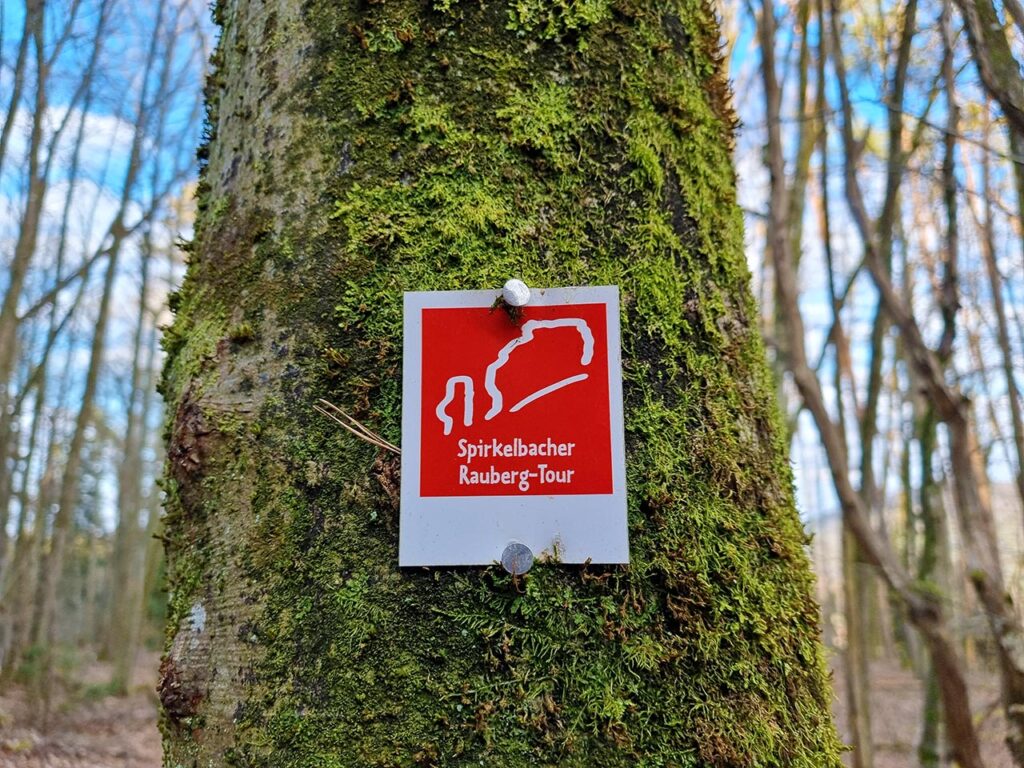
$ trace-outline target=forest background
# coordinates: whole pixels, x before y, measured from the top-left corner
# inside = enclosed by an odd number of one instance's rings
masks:
[[[942,765],[950,753],[939,713],[941,683],[959,673],[988,766],[1016,765],[1007,746],[1006,690],[1016,680],[993,627],[1024,602],[1024,424],[1020,389],[1024,368],[1024,10],[1017,0],[898,0],[844,4],[839,0],[720,0],[724,58],[737,98],[736,164],[752,283],[790,434],[799,502],[815,567],[823,631],[834,673],[837,711],[852,766]],[[160,334],[184,270],[203,125],[203,78],[216,42],[208,7],[198,0],[33,0],[0,2],[0,513],[0,765],[107,765],[114,755],[140,766],[160,762],[153,687],[163,636],[164,605],[159,482],[163,461]],[[942,601],[955,670],[933,662],[929,632],[907,609],[922,593]],[[1017,607],[993,605],[978,576],[1011,592]]]

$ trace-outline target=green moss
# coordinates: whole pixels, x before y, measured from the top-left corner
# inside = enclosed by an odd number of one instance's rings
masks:
[[[508,123],[508,137],[512,146],[542,154],[561,172],[569,169],[576,155],[573,151],[577,131],[576,116],[571,106],[569,88],[553,83],[535,86],[528,91],[511,94],[508,105],[496,111],[496,117]]]
[[[208,711],[234,711],[231,727],[197,734],[168,730],[168,763],[180,755],[240,765],[761,766],[836,766],[839,761],[802,533],[794,508],[784,440],[750,298],[730,153],[732,117],[723,99],[712,10],[703,2],[688,0],[666,8],[654,3],[474,4],[375,3],[356,12],[325,1],[307,4],[302,28],[314,31],[310,72],[297,91],[274,95],[294,119],[293,133],[274,156],[295,158],[292,174],[263,163],[245,168],[266,197],[206,209],[170,341],[165,390],[173,402],[197,391],[221,440],[196,494],[173,493],[169,505],[176,617],[200,591],[217,607],[218,584],[232,584],[224,634],[244,622],[251,662]],[[325,396],[392,441],[400,440],[401,291],[495,287],[514,274],[534,285],[619,284],[622,295],[631,564],[628,568],[539,566],[516,581],[493,569],[398,570],[395,465],[311,410],[316,397]],[[243,316],[258,343],[230,344]],[[266,27],[253,18],[235,30]]]
[[[241,322],[230,327],[227,333],[227,337],[230,341],[238,344],[242,344],[251,341],[255,338],[255,333],[251,324],[247,322]]]
[[[166,330],[161,342],[170,362],[164,374],[164,392],[170,381],[188,382],[197,378],[203,363],[212,359],[220,336],[223,332],[224,322],[221,317],[207,315],[186,326],[184,322],[178,322]]]
[[[525,35],[535,35],[547,39],[557,39],[571,33],[578,33],[590,26],[606,20],[610,15],[612,4],[609,0],[515,0],[508,11],[509,22],[507,28]]]

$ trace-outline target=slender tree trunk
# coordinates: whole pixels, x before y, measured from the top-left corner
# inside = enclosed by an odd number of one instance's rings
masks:
[[[934,409],[929,405],[923,405],[923,415],[916,419],[920,461],[919,517],[922,529],[921,546],[916,568],[919,580],[925,584],[933,583],[938,572],[937,565],[939,561],[940,531],[943,527],[941,512],[941,492],[935,480],[933,463],[935,454],[936,424]],[[929,661],[925,670],[925,701],[922,711],[922,730],[918,750],[919,759],[923,767],[937,766],[940,758],[939,742],[938,686],[935,667]]]
[[[859,555],[857,541],[848,529],[844,528],[842,535],[843,570],[842,574],[846,636],[846,649],[844,659],[844,666],[846,682],[846,705],[848,710],[851,743],[854,747],[851,756],[854,768],[867,768],[873,764],[873,751],[870,703],[868,682],[870,678],[865,631],[867,627],[863,612],[863,592],[864,566]]]
[[[80,473],[87,429],[92,421],[92,413],[105,344],[109,312],[118,260],[114,251],[109,258],[104,281],[98,317],[91,347],[90,358],[82,394],[81,404],[69,443],[61,480],[56,512],[50,538],[50,547],[41,566],[37,616],[33,630],[34,643],[45,651],[45,659],[41,683],[44,694],[44,700],[48,701],[51,688],[52,655],[58,584],[64,568],[64,555],[78,499]]]
[[[1017,217],[1020,227],[1024,227],[1024,162],[1020,162],[1024,155],[1024,132],[1011,128],[1008,132],[1008,138],[1010,154],[1013,159],[1011,164],[1015,186],[1017,209]],[[1020,241],[1022,261],[1024,264],[1024,238]]]
[[[872,734],[868,659],[864,639],[867,623],[863,614],[864,605],[862,583],[867,565],[857,539],[849,528],[844,525],[841,536],[843,608],[846,628],[846,650],[843,667],[852,752],[851,757],[854,768],[871,768],[874,763],[874,747]],[[848,436],[846,410],[843,396],[845,379],[852,382],[849,343],[843,328],[839,294],[836,283],[836,268],[832,245],[830,202],[828,183],[827,132],[822,132],[819,144],[821,151],[820,187],[821,191],[820,230],[826,263],[833,319],[832,341],[836,354],[833,376],[833,385],[839,401],[838,414],[838,429],[845,444]],[[823,37],[819,43],[817,112],[824,113],[824,62],[826,58],[826,43]],[[788,336],[789,317],[780,306],[780,317],[785,323],[783,327]],[[823,3],[819,0],[818,9],[820,19],[824,22]]]
[[[56,407],[51,409],[43,470],[38,485],[38,494],[33,507],[33,521],[30,541],[25,541],[26,581],[23,587],[13,594],[11,646],[6,655],[6,664],[0,676],[0,680],[7,680],[28,653],[32,652],[35,629],[39,621],[41,587],[43,579],[44,545],[50,525],[50,510],[57,499],[62,442],[59,423],[71,376],[73,354],[70,350],[65,356],[64,364],[58,380],[60,392]]]
[[[820,133],[820,113],[815,114],[809,105],[809,88],[811,53],[810,39],[807,31],[811,16],[812,0],[799,0],[796,13],[799,30],[799,52],[797,66],[797,113],[801,118],[794,127],[797,148],[788,193],[791,204],[788,211],[787,231],[791,241],[790,251],[798,267],[802,251],[805,202],[811,161]],[[773,362],[776,381],[776,396],[784,412],[788,412],[785,382],[785,365],[787,341],[777,295],[772,303],[773,323],[771,331],[778,349]],[[796,425],[794,421],[788,424],[791,438]],[[761,31],[761,46],[769,42]],[[819,81],[817,90],[819,98],[824,87]]]
[[[28,148],[27,172],[28,182],[25,206],[19,225],[18,234],[9,268],[6,289],[0,308],[0,565],[6,560],[8,520],[12,473],[8,468],[8,460],[16,453],[13,419],[9,403],[12,398],[11,388],[16,360],[17,336],[17,306],[36,245],[46,188],[46,178],[42,171],[44,142],[43,122],[45,118],[47,105],[47,72],[43,33],[43,14],[41,4],[31,3],[26,12],[26,32],[31,35],[35,56],[37,81]]]
[[[12,85],[11,96],[0,132],[0,170],[2,170],[16,118],[20,109],[21,96],[24,87],[27,59],[37,20],[42,14],[42,0],[26,0],[23,29],[19,43],[12,75]]]
[[[161,513],[161,492],[155,483],[149,486],[145,502],[145,508],[147,512],[147,522],[143,544],[145,553],[144,562],[142,598],[139,615],[137,638],[137,647],[145,645],[148,638],[144,636],[143,629],[147,626],[152,599],[154,595],[159,595],[160,602],[164,602],[163,575],[164,554],[163,549],[163,529]],[[163,442],[157,437],[146,442],[153,451],[156,459],[150,464],[154,467],[162,466],[165,456]],[[151,385],[156,395],[155,380]]]
[[[18,517],[15,529],[14,549],[13,554],[0,570],[0,680],[12,659],[13,641],[17,619],[24,613],[12,609],[22,594],[29,572],[28,554],[31,546],[31,539],[28,528],[28,517],[31,506],[29,489],[32,481],[32,466],[43,418],[43,410],[46,394],[46,376],[44,372],[37,387],[20,490],[18,496]]]
[[[132,563],[135,571],[128,576],[133,585],[131,590],[124,590],[129,606],[124,618],[123,634],[114,647],[114,684],[128,689],[132,681],[132,673],[140,643],[142,624],[148,597],[151,592],[152,580],[150,575],[159,562],[159,547],[150,546],[159,517],[157,495],[151,493],[149,498],[143,498],[141,492],[137,498],[136,528],[131,538]],[[157,337],[155,332],[150,332],[145,364],[146,377],[142,385],[143,395],[140,409],[139,428],[142,432],[136,447],[137,455],[136,465],[140,474],[145,471],[143,455],[148,443],[144,432],[147,419],[152,410],[155,391],[154,368],[157,351]],[[138,528],[140,514],[147,509],[149,513],[143,539]],[[158,562],[151,561],[155,556]]]
[[[1024,138],[1024,77],[1016,60],[995,6],[990,0],[956,0],[964,20],[967,37],[974,61],[984,87],[999,104],[1008,121],[1012,145],[1016,158]],[[1020,163],[1014,163],[1019,196],[1024,192],[1024,169],[1020,169]]]
[[[131,684],[130,678],[135,655],[135,625],[142,598],[141,591],[143,578],[139,530],[142,495],[143,450],[145,445],[144,425],[149,403],[148,389],[151,381],[142,365],[153,365],[153,352],[148,353],[145,362],[142,357],[147,317],[147,296],[152,248],[151,240],[147,231],[141,251],[141,279],[139,303],[133,346],[132,370],[123,458],[118,476],[118,523],[115,535],[112,563],[112,593],[110,619],[106,627],[108,652],[114,666],[112,684],[116,691],[125,692]]]
[[[943,332],[938,348],[938,357],[945,367],[951,357],[956,333],[956,316],[959,305],[958,274],[959,250],[959,234],[955,163],[956,138],[959,127],[959,113],[955,92],[955,75],[953,63],[954,40],[951,25],[951,0],[944,0],[940,25],[943,36],[944,52],[942,68],[947,104],[946,131],[943,140],[943,199],[946,216],[946,232],[941,289],[938,302],[943,318]],[[916,394],[913,405],[920,458],[919,516],[922,524],[922,543],[916,569],[919,581],[944,594],[948,594],[948,584],[935,584],[948,569],[939,570],[941,541],[940,533],[945,527],[940,493],[934,474],[937,433],[937,417],[934,404]],[[924,696],[921,734],[917,750],[921,768],[936,768],[941,758],[940,690],[936,667],[929,660],[924,673]],[[911,365],[908,372],[914,393],[921,391],[919,378]],[[948,566],[947,558],[942,557],[943,565]],[[910,493],[909,483],[905,492]]]
[[[356,4],[281,0],[263,5],[224,1],[215,12],[224,29],[208,94],[211,117],[197,233],[168,348],[163,390],[169,406],[167,541],[172,595],[161,685],[166,762],[211,765],[626,765],[657,764],[839,766],[801,528],[795,515],[783,439],[750,297],[729,147],[733,118],[718,61],[718,31],[710,5],[642,2],[556,6],[545,3]],[[398,570],[396,512],[381,486],[395,471],[369,447],[334,430],[310,408],[320,394],[345,405],[380,432],[397,441],[402,290],[496,287],[515,273],[534,286],[616,282],[623,296],[632,565],[628,569],[541,564],[517,582],[493,568]]]
[[[1022,511],[1024,513],[1024,417],[1022,413],[1019,390],[1014,369],[1015,356],[1012,348],[1003,291],[1003,282],[997,266],[990,190],[988,155],[984,154],[982,160],[982,196],[984,209],[980,244],[991,296],[992,308],[996,322],[997,340],[1001,355],[1001,363],[1007,391],[1015,452],[1016,473],[1015,478]]]

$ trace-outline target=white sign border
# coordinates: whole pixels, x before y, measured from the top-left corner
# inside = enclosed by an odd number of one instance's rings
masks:
[[[512,541],[527,545],[537,558],[547,557],[562,563],[628,564],[629,560],[626,477],[622,391],[619,292],[617,285],[534,289],[528,307],[599,303],[606,307],[613,494],[448,497],[420,497],[420,473],[422,349],[422,309],[431,308],[491,307],[501,290],[469,291],[408,292],[404,293],[403,350],[401,495],[399,534],[399,566],[423,566],[488,565],[500,560],[503,549]]]

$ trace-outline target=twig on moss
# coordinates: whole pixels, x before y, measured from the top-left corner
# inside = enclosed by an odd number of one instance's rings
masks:
[[[312,408],[331,419],[360,439],[397,455],[401,455],[401,449],[374,432],[342,409],[326,400],[321,398]]]

